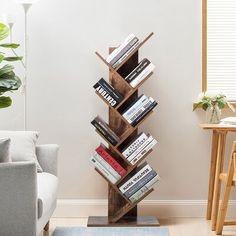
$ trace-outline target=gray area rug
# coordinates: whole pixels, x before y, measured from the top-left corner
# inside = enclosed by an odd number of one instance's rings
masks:
[[[140,228],[130,227],[90,227],[91,228],[83,227],[57,227],[54,232],[52,236],[122,236],[168,236],[168,229],[164,227],[144,227]]]

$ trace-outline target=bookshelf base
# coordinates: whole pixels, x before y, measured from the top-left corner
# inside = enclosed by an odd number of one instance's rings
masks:
[[[87,226],[90,227],[156,227],[160,226],[159,222],[156,217],[152,216],[145,216],[129,217],[123,218],[119,221],[115,223],[110,223],[107,216],[90,216],[88,219]]]

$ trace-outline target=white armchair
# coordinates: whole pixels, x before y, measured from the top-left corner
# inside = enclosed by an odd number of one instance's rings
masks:
[[[36,148],[36,152],[38,160],[44,172],[42,173],[37,173],[35,163],[31,162],[20,162],[4,163],[0,164],[0,235],[13,236],[38,236],[43,229],[48,230],[50,217],[51,217],[56,207],[58,183],[57,172],[57,163],[58,145],[41,145]]]

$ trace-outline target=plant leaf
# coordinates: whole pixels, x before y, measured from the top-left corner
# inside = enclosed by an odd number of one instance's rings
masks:
[[[9,43],[11,44],[0,44],[0,47],[6,48],[10,48],[15,49],[19,47],[21,45],[19,44]]]
[[[194,104],[193,111],[195,111],[198,107],[202,105],[202,102],[197,102],[199,103]]]
[[[5,108],[11,106],[12,102],[12,101],[10,97],[6,97],[2,96],[1,98],[0,96],[0,108]]]
[[[9,28],[4,24],[0,23],[0,40],[3,40],[8,37],[9,33]]]
[[[12,61],[20,61],[24,58],[21,56],[17,56],[19,57],[6,57],[5,56],[4,61],[14,62]]]
[[[0,52],[0,63],[3,61],[4,57],[3,53]]]
[[[3,76],[1,75],[6,74],[13,71],[14,69],[15,68],[11,65],[6,65],[1,68],[0,69],[0,76]]]

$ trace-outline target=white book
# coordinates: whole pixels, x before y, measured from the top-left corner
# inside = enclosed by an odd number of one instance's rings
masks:
[[[223,119],[221,119],[221,122],[224,124],[232,125],[236,125],[236,117],[227,117]]]
[[[106,167],[104,167],[92,156],[90,159],[90,160],[101,173],[112,183],[115,184],[118,180],[110,173],[104,168]]]
[[[136,165],[134,164],[139,160],[150,150],[157,144],[157,141],[154,139],[145,147],[144,148],[138,155],[134,157],[132,161],[130,162],[132,165]]]
[[[130,144],[122,153],[122,154],[125,158],[129,158],[127,157],[129,156],[140,146],[148,139],[148,136],[144,133],[142,133],[139,137]]]
[[[110,61],[122,51],[122,49],[126,47],[128,43],[132,41],[135,37],[135,35],[134,34],[130,34],[115,50],[112,50],[114,51],[110,54],[109,55],[106,60],[109,64],[110,62]]]
[[[134,104],[122,115],[125,119],[129,119],[130,115],[131,117],[132,115],[135,111],[141,107],[142,107],[142,105],[146,103],[146,100],[147,102],[149,98],[145,95],[143,95],[138,99],[139,100],[134,103],[136,104]]]
[[[116,62],[115,63],[115,64],[111,66],[114,68],[115,68],[121,64],[124,59],[125,61],[125,57],[126,59],[130,53],[139,45],[139,41],[135,43],[122,57]]]
[[[119,188],[122,193],[126,192],[127,191],[135,184],[150,172],[153,169],[149,166],[151,165],[146,164],[140,171],[133,176],[125,183]]]
[[[118,173],[118,172],[115,171],[102,157],[97,153],[96,153],[93,155],[96,160],[111,174],[118,180],[122,178],[121,177]]]
[[[130,85],[134,88],[144,79],[145,79],[147,75],[151,73],[155,68],[154,64],[150,63],[135,79],[130,82]]]
[[[131,124],[134,120],[135,122],[135,119],[145,111],[155,100],[154,99],[150,97],[143,105],[142,107],[141,107],[133,113],[133,115],[129,117],[127,121]]]
[[[127,160],[130,162],[145,148],[149,143],[153,141],[154,138],[150,135],[146,141],[138,148],[137,148],[135,152],[130,155]]]
[[[135,202],[137,201],[151,189],[153,185],[159,181],[160,179],[160,178],[158,175],[156,176],[151,180],[148,183],[135,193],[129,198],[131,202]]]

